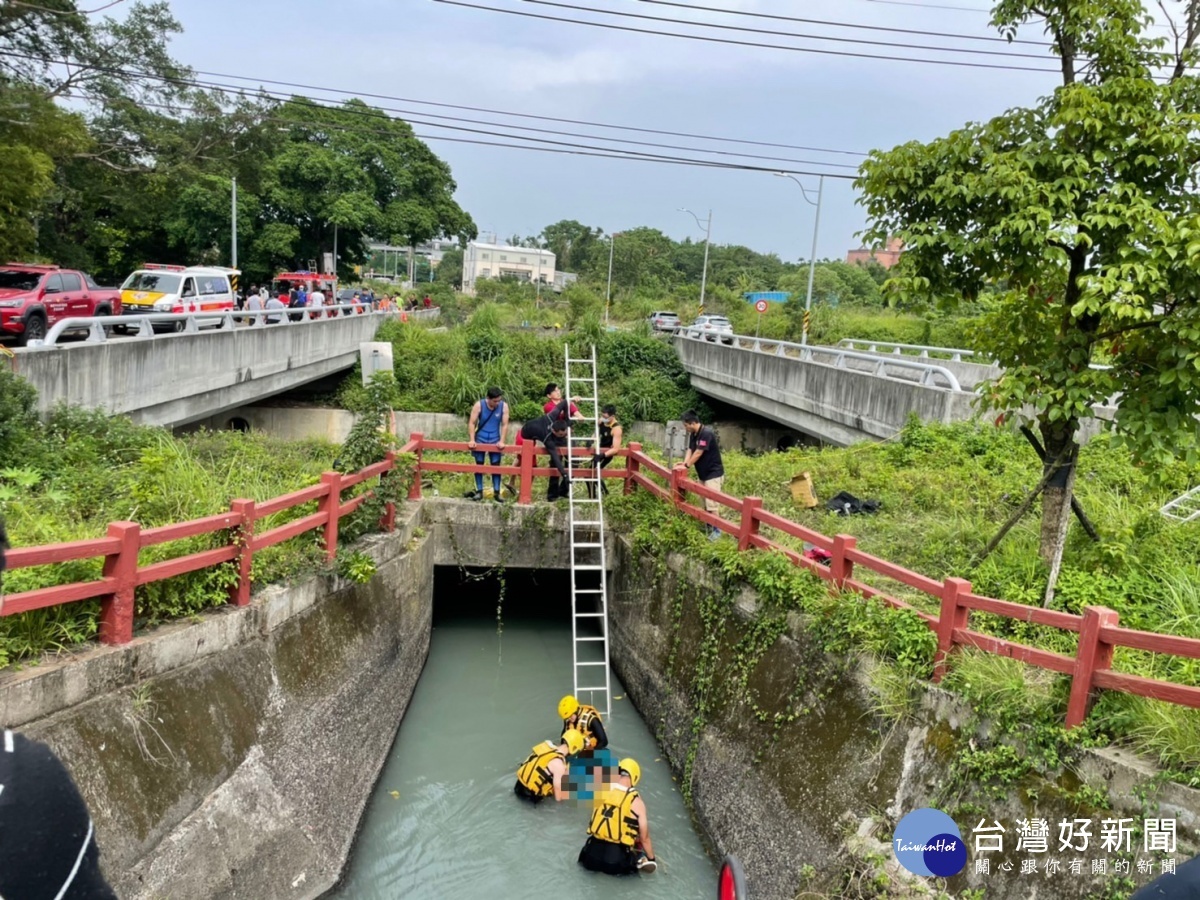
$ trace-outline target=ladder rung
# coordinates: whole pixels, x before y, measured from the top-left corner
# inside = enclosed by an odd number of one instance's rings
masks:
[[[605,568],[601,565],[595,564],[577,564],[573,566],[576,570],[587,571],[601,571]]]
[[[586,642],[603,641],[606,639],[603,635],[598,637],[579,637],[575,639],[578,642]]]
[[[600,589],[585,589],[577,588],[574,593],[579,594],[604,594],[604,591]]]
[[[575,663],[576,667],[587,666],[595,666],[599,665],[602,666],[607,664],[603,661],[578,661]]]
[[[572,545],[575,549],[587,548],[599,548],[603,546],[601,543],[585,542],[579,542]]]
[[[601,612],[599,613],[575,613],[576,618],[599,617],[603,617],[606,613]]]
[[[607,686],[599,686],[597,687],[582,687],[576,688],[577,692],[588,691],[602,691],[606,692],[609,690]]]

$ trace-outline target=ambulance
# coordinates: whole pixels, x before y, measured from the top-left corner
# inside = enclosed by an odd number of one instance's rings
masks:
[[[235,296],[240,270],[224,267],[181,266],[147,263],[130,275],[121,286],[122,310],[124,316],[153,313],[188,313],[211,312],[218,314],[211,318],[197,318],[199,327],[221,327],[222,315],[235,309]],[[175,322],[155,323],[155,330],[183,331],[183,320]]]

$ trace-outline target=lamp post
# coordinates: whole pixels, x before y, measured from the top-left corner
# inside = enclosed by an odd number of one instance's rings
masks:
[[[231,232],[232,236],[231,245],[231,267],[236,269],[238,265],[238,245],[237,222],[237,189],[236,176],[232,177],[231,214]]]
[[[607,330],[609,323],[609,312],[611,297],[612,278],[615,243],[615,238],[619,233],[614,232],[610,237],[610,256],[608,268],[608,275],[606,293],[605,316],[605,325]]]
[[[786,173],[778,172],[776,176],[790,179],[800,188],[806,202],[816,207],[811,254],[803,323],[801,345],[807,345],[809,324],[815,269],[815,259],[819,229],[819,225],[824,176],[820,175],[816,203],[809,198],[808,193],[803,184],[794,176]]]
[[[702,275],[700,299],[700,309],[702,312],[705,305],[707,266],[709,254],[709,248],[711,232],[712,216],[711,208],[708,214],[707,224],[702,223],[696,214],[690,210],[685,208],[679,208],[679,211],[687,212],[695,219],[698,227],[705,228],[706,235],[704,259],[702,271]]]

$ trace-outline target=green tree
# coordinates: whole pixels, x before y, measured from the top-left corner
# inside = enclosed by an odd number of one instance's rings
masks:
[[[545,247],[555,254],[557,270],[576,272],[583,263],[587,261],[595,245],[600,239],[602,232],[574,220],[564,220],[544,227],[541,236]]]
[[[462,249],[453,249],[445,252],[441,261],[436,267],[434,271],[435,280],[440,283],[445,283],[457,289],[461,288],[463,272],[463,259],[464,255]]]
[[[1156,466],[1178,455],[1196,458],[1200,386],[1200,201],[1194,189],[1200,158],[1200,86],[1184,69],[1195,61],[1198,3],[1189,1],[1174,56],[1164,52],[1164,42],[1145,36],[1150,20],[1140,0],[1002,0],[993,9],[993,24],[1010,37],[1032,21],[1046,31],[1060,60],[1063,85],[1031,108],[1015,110],[926,144],[914,142],[870,155],[857,180],[871,225],[865,235],[877,245],[895,234],[907,248],[890,283],[898,296],[934,299],[949,307],[994,288],[994,302],[976,343],[1000,362],[1005,372],[984,394],[986,404],[1031,419],[1046,446],[1041,553],[1051,566],[1045,602],[1050,603],[1070,517],[1080,421],[1115,395],[1122,395],[1114,429],[1143,462]],[[1165,81],[1158,76],[1164,63],[1174,70]],[[1090,368],[1100,359],[1112,368]]]

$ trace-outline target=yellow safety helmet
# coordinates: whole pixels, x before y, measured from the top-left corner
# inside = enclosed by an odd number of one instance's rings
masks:
[[[563,742],[568,748],[568,754],[573,755],[577,754],[584,748],[585,740],[581,732],[573,728],[566,730],[563,734]]]
[[[632,788],[639,783],[641,776],[641,772],[639,764],[633,758],[626,758],[619,761],[618,766],[619,772],[623,772],[629,776]]]
[[[566,695],[560,701],[558,705],[559,718],[566,719],[572,715],[578,710],[580,705],[576,698],[572,695]]]

